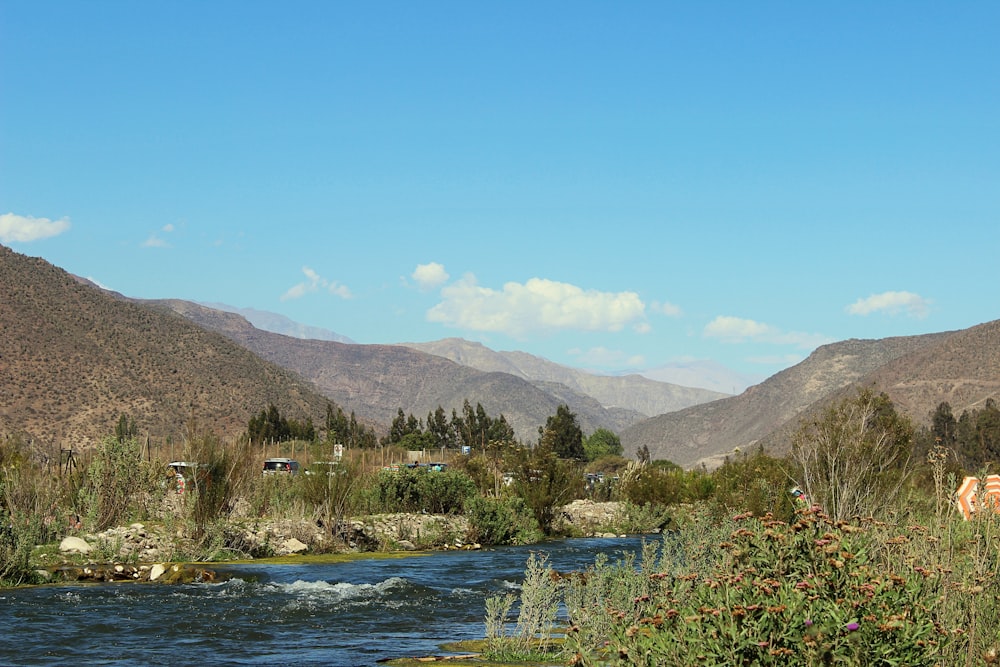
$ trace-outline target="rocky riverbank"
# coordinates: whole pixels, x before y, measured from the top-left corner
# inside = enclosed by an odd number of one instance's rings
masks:
[[[445,549],[477,549],[481,546],[470,538],[469,524],[464,516],[396,513],[353,518],[343,526],[342,541],[335,545],[329,531],[315,521],[250,519],[234,521],[225,527],[223,536],[228,554],[247,559],[313,553],[328,553],[345,549],[354,552],[376,552]],[[154,581],[170,583],[216,580],[217,574],[211,569],[190,563],[212,558],[212,554],[198,555],[196,542],[180,523],[136,523],[95,533],[68,535],[60,542],[58,561],[37,572],[48,581]],[[604,531],[620,519],[620,504],[577,500],[561,509],[557,519],[563,532],[579,535],[614,536]]]

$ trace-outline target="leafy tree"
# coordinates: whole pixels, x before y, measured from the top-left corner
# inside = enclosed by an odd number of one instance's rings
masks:
[[[576,460],[583,460],[585,456],[582,431],[577,422],[576,415],[572,413],[567,405],[562,404],[558,406],[556,414],[548,418],[544,428],[539,428],[540,445],[550,448],[553,453],[560,458]]]
[[[983,409],[978,414],[976,418],[976,428],[978,444],[983,456],[983,462],[996,462],[1000,457],[1000,410],[993,398],[988,398]]]
[[[844,520],[858,516],[872,516],[885,512],[910,472],[910,455],[913,431],[908,419],[897,414],[887,395],[864,387],[853,397],[849,397],[830,407],[817,420],[802,423],[793,437],[792,454],[802,476],[801,486],[811,502],[819,504],[827,514],[836,520]]]
[[[587,461],[595,461],[600,458],[607,456],[621,456],[623,452],[623,448],[619,437],[608,429],[599,428],[583,441],[585,457]]]
[[[433,413],[429,413],[426,420],[427,430],[433,441],[433,447],[439,448],[452,449],[457,447],[457,439],[455,431],[444,410],[441,406],[439,406]]]
[[[651,455],[649,449],[647,445],[644,444],[637,449],[637,459],[639,463],[646,464],[650,463]]]
[[[269,442],[282,442],[290,439],[290,431],[287,419],[281,416],[279,410],[274,404],[270,404],[266,410],[262,409],[260,413],[249,420],[247,433],[250,440],[257,444],[265,444]]]
[[[124,412],[120,417],[115,429],[115,436],[121,444],[128,440],[134,439],[138,437],[138,429],[134,418],[130,419]]]
[[[950,404],[946,402],[941,402],[932,415],[932,422],[931,431],[937,443],[945,447],[954,447],[957,437],[957,421],[954,416]]]
[[[575,499],[582,497],[584,490],[584,480],[577,465],[558,456],[550,446],[541,444],[532,450],[519,449],[514,469],[514,483],[515,491],[531,509],[542,531],[547,534],[551,534],[557,509]]]
[[[491,442],[512,442],[516,440],[514,430],[507,422],[505,417],[501,415],[497,418],[491,418],[486,412],[482,405],[477,403],[474,409],[468,400],[465,400],[461,417],[453,409],[452,416],[452,429],[457,439],[463,446],[467,446],[471,449],[485,450]]]
[[[423,425],[412,413],[408,416],[404,414],[403,410],[399,408],[396,416],[393,420],[388,434],[382,441],[382,445],[391,445],[398,444],[410,436],[421,436],[423,433]]]

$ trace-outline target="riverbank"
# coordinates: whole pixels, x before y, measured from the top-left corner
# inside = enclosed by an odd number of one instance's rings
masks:
[[[43,582],[87,581],[94,582],[127,581],[174,583],[217,580],[218,575],[206,563],[336,553],[352,554],[406,552],[429,550],[477,550],[483,546],[471,538],[469,522],[464,516],[449,514],[391,513],[356,517],[346,522],[346,539],[335,541],[321,523],[305,519],[233,518],[218,529],[228,547],[220,550],[217,545],[201,546],[186,523],[175,520],[135,523],[92,533],[70,529],[58,543],[37,547],[32,557],[32,568]],[[624,509],[621,503],[578,500],[561,508],[558,514],[559,529],[562,535],[612,537],[620,534],[615,528],[621,525]]]

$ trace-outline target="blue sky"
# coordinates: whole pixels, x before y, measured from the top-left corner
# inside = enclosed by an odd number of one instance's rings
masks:
[[[183,298],[270,311],[371,344],[463,337],[499,350],[523,350],[567,365],[609,372],[709,359],[744,374],[765,377],[796,363],[823,342],[950,331],[996,319],[1000,230],[1000,4],[993,2],[365,2],[68,2],[1,0],[0,22],[0,243],[135,298]]]

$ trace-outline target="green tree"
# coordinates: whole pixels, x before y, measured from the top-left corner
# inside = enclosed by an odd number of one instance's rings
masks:
[[[457,445],[457,439],[455,431],[444,410],[440,405],[433,413],[428,413],[426,422],[427,426],[427,431],[431,436],[433,440],[433,446],[437,448],[454,449]]]
[[[473,450],[484,451],[491,442],[511,442],[516,440],[513,428],[507,423],[506,419],[502,414],[497,418],[493,418],[488,415],[482,405],[477,403],[476,408],[472,407],[468,400],[464,401],[461,417],[453,409],[451,425],[457,441]]]
[[[548,447],[557,457],[579,461],[585,459],[585,454],[582,431],[577,422],[576,415],[572,413],[567,405],[562,404],[557,407],[556,414],[549,417],[544,427],[539,429],[540,445]]]
[[[993,398],[987,398],[983,409],[979,411],[976,420],[976,429],[979,448],[983,458],[981,463],[992,462],[997,462],[1000,457],[1000,410]]]
[[[583,442],[584,451],[586,460],[591,462],[606,456],[621,456],[623,453],[623,448],[619,437],[610,430],[602,428],[598,428],[588,437]]]
[[[115,429],[115,437],[121,442],[137,438],[138,434],[138,429],[134,418],[130,419],[124,412],[120,417]]]
[[[957,435],[957,421],[954,416],[950,404],[946,402],[942,402],[937,407],[932,416],[932,421],[931,430],[936,442],[942,446],[951,447],[955,446]]]
[[[514,485],[516,494],[523,499],[533,512],[540,528],[545,534],[551,534],[557,509],[575,499],[582,497],[584,489],[584,479],[576,463],[559,458],[551,447],[546,445],[540,445],[531,450],[522,448],[517,453],[514,474]]]
[[[420,438],[423,434],[423,424],[413,415],[405,415],[401,407],[399,408],[396,416],[392,421],[388,435],[382,441],[382,445],[394,445],[402,443],[405,439],[412,441]]]
[[[651,458],[651,454],[647,445],[644,444],[638,448],[636,453],[638,462],[644,464],[650,463]]]

